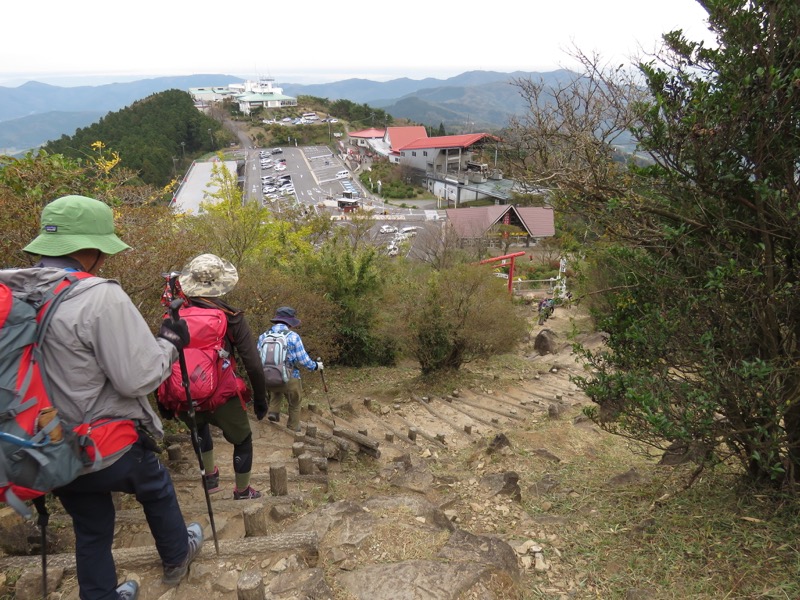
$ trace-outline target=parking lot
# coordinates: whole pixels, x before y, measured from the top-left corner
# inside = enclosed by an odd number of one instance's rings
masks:
[[[360,199],[363,193],[360,184],[342,162],[326,146],[309,146],[305,147],[284,146],[277,148],[257,148],[248,150],[246,169],[245,191],[248,200],[257,201],[278,211],[287,204],[305,207],[317,211],[325,210],[347,222],[347,213],[339,209],[337,201],[344,199]],[[377,222],[371,233],[373,243],[390,256],[412,256],[421,251],[420,238],[425,238],[425,231],[431,228],[439,229],[441,224],[435,211],[419,211],[379,205],[375,213]]]
[[[315,206],[327,199],[345,197],[358,198],[361,194],[360,186],[351,179],[351,175],[341,161],[332,154],[329,148],[322,146],[294,147],[288,146],[276,148],[257,148],[249,150],[247,159],[245,190],[248,199],[265,204],[273,203],[282,197],[293,196],[294,200],[307,206]],[[291,182],[292,186],[284,188],[283,193],[274,189],[274,180],[265,178],[283,178],[283,183]]]

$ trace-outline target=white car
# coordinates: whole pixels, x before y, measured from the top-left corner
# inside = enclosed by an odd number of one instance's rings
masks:
[[[282,164],[278,164],[274,166],[274,170],[279,172],[282,171],[286,170],[286,166]]]
[[[396,227],[389,225],[384,225],[380,227],[379,231],[381,234],[396,233],[398,231]]]

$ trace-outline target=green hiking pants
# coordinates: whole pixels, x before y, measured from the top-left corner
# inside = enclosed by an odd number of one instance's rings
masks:
[[[284,398],[288,401],[288,421],[287,426],[290,430],[297,431],[300,429],[300,415],[302,386],[301,379],[297,378],[291,378],[286,384],[280,387],[272,388],[267,389],[269,397],[269,404],[268,413],[280,414],[281,405]]]

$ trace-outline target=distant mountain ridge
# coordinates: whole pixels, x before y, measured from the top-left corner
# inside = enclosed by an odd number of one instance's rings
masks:
[[[192,87],[211,86],[226,86],[231,83],[243,82],[242,78],[221,74],[200,74],[198,75],[153,78],[124,83],[116,83],[94,86],[60,87],[34,81],[12,88],[0,86],[0,154],[15,154],[42,145],[48,141],[58,139],[63,135],[73,135],[77,129],[91,125],[110,112],[119,110],[153,94],[170,89],[179,89],[185,91]]]
[[[443,123],[448,133],[500,129],[506,125],[510,116],[524,111],[526,107],[513,81],[528,78],[554,84],[573,78],[576,74],[564,69],[545,73],[516,71],[510,73],[474,70],[446,79],[428,78],[420,79],[400,78],[384,82],[356,78],[321,84],[278,83],[288,96],[309,95],[333,100],[344,99],[381,108],[394,117],[433,126]],[[73,135],[76,129],[90,125],[109,112],[119,110],[152,94],[171,89],[187,90],[192,87],[219,86],[242,82],[242,78],[221,74],[201,74],[188,76],[162,77],[96,86],[60,87],[32,81],[15,88],[0,87],[0,154],[24,151],[65,135]]]

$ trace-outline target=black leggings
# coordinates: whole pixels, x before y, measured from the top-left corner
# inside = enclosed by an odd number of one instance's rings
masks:
[[[252,445],[252,435],[248,434],[242,442],[233,444],[233,454],[234,472],[239,473],[249,473],[252,469],[253,446]],[[201,452],[210,452],[213,448],[213,442],[210,430],[210,425],[207,423],[198,427],[198,433]]]

